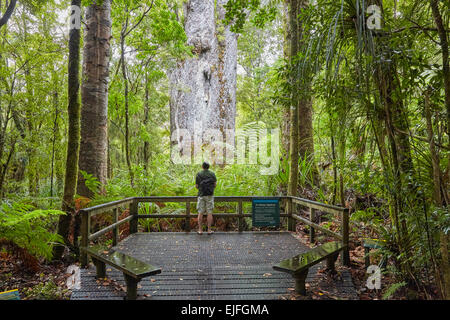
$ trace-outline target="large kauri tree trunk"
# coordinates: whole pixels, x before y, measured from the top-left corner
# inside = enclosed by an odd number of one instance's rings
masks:
[[[190,0],[185,5],[185,30],[189,45],[193,46],[194,57],[179,61],[176,67],[169,76],[171,80],[170,119],[172,135],[180,129],[189,131],[191,142],[195,139],[201,139],[205,131],[209,129],[220,130],[224,142],[227,131],[232,137],[226,138],[234,141],[235,116],[236,112],[236,79],[237,57],[237,35],[231,32],[228,27],[221,22],[225,14],[223,6],[228,0]],[[185,142],[181,141],[184,137],[178,137],[176,142],[180,144]]]
[[[111,21],[111,0],[95,1],[86,11],[86,28],[84,41],[83,66],[82,100],[81,123],[81,141],[79,163],[79,169],[93,175],[101,184],[105,184],[107,179],[107,157],[108,89],[109,63],[110,57]],[[79,195],[88,197],[92,196],[92,192],[87,188],[83,177],[79,174],[79,181],[77,190]]]

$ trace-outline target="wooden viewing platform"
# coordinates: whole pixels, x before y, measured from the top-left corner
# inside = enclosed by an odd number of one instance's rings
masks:
[[[276,198],[283,202],[281,216],[288,219],[288,231],[248,232],[244,231],[232,232],[216,232],[212,235],[200,235],[188,229],[190,224],[186,223],[187,232],[138,232],[137,219],[172,217],[188,220],[197,216],[190,211],[191,203],[196,201],[196,197],[143,197],[130,198],[82,210],[82,246],[87,247],[107,232],[113,231],[113,249],[121,253],[159,268],[163,271],[140,280],[137,289],[138,299],[172,299],[228,300],[243,299],[277,299],[291,292],[295,285],[294,281],[289,274],[275,271],[273,265],[311,249],[294,237],[292,232],[295,220],[304,221],[310,226],[312,239],[316,228],[332,236],[348,245],[348,210],[295,197],[216,197],[214,202],[237,202],[237,213],[219,213],[215,216],[230,216],[240,220],[250,215],[243,212],[243,203],[262,198],[269,199]],[[81,289],[73,290],[71,300],[95,299],[123,299],[127,293],[95,279],[96,269],[90,263],[86,254],[82,252],[81,261],[83,266],[88,268],[81,270]],[[299,214],[295,205],[310,207],[310,217],[314,216],[314,209],[341,215],[342,221],[341,234],[325,229]],[[156,214],[138,215],[139,202],[184,202],[186,210],[184,214],[162,215]],[[114,219],[111,225],[101,230],[91,233],[90,221],[92,216],[103,212],[112,212]],[[126,286],[121,272],[106,264],[106,276],[121,286]],[[354,289],[349,273],[345,273],[340,284],[340,290],[352,293]],[[118,240],[118,227],[125,222],[130,224],[130,236],[120,242]],[[118,208],[125,205],[129,206],[130,216],[118,221]],[[316,270],[322,267],[317,264],[311,268],[305,283],[309,283],[316,276]],[[347,265],[348,251],[344,250],[341,261]]]

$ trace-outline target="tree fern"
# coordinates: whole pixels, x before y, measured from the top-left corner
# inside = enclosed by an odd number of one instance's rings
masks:
[[[389,287],[383,295],[382,297],[384,300],[389,299],[394,295],[396,291],[402,287],[406,286],[406,282],[398,282],[400,283],[395,283],[389,286]]]
[[[57,243],[63,243],[62,238],[58,235],[47,230],[47,227],[52,217],[61,215],[66,213],[58,210],[34,210],[33,206],[17,202],[9,204],[4,202],[0,207],[0,237],[13,242],[17,245],[25,249],[31,254],[39,258],[51,259],[52,255],[52,244]]]

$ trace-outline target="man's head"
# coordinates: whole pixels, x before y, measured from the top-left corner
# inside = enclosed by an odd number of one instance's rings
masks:
[[[209,163],[205,162],[203,162],[202,167],[204,170],[208,170],[210,166]]]

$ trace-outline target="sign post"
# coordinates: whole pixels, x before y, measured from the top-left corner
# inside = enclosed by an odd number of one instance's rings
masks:
[[[252,202],[252,225],[255,227],[259,227],[274,226],[278,227],[280,224],[280,212],[279,199],[254,199]]]

